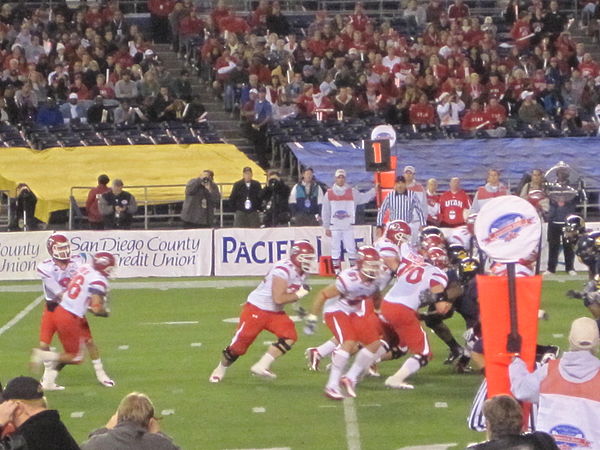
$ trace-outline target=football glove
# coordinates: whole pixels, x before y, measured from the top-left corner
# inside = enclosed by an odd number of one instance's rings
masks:
[[[310,287],[307,285],[303,285],[294,293],[297,295],[298,299],[300,299],[306,296],[310,291]]]
[[[309,314],[305,319],[304,334],[308,335],[312,335],[315,333],[317,325],[317,320],[318,320],[317,316],[313,314]]]

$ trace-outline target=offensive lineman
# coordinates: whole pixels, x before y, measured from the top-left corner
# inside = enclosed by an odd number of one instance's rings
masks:
[[[307,240],[301,240],[293,243],[290,253],[290,258],[281,260],[274,265],[256,289],[250,293],[242,309],[238,327],[231,342],[223,351],[220,363],[213,371],[208,380],[212,383],[219,383],[224,377],[227,370],[240,356],[244,355],[261,331],[266,330],[272,333],[277,337],[277,341],[273,343],[259,361],[251,367],[251,372],[255,375],[270,379],[276,378],[275,374],[269,370],[273,361],[288,352],[297,339],[297,333],[293,322],[283,309],[285,305],[297,301],[308,294],[308,288],[305,284],[308,273],[316,259],[316,254],[313,246]]]
[[[68,238],[61,234],[52,234],[47,241],[47,249],[51,257],[38,265],[37,270],[43,285],[45,304],[40,326],[40,341],[39,348],[43,350],[49,350],[53,337],[57,330],[54,318],[54,312],[71,279],[83,262],[79,256],[72,256]],[[98,349],[92,338],[87,319],[83,317],[84,327],[86,332],[85,343],[94,367],[98,381],[105,386],[113,387],[116,383],[105,373]],[[58,372],[51,364],[47,364],[41,382],[44,390],[64,390],[64,387],[55,383]]]
[[[52,319],[59,338],[63,346],[63,352],[59,354],[49,350],[35,348],[32,353],[31,365],[38,366],[42,363],[51,369],[46,374],[48,383],[54,384],[58,372],[67,364],[79,364],[83,358],[83,351],[82,344],[90,339],[89,328],[84,314],[89,310],[97,316],[107,317],[109,312],[106,306],[106,299],[109,287],[108,277],[116,265],[116,261],[113,255],[107,252],[99,252],[94,255],[91,265],[83,264],[76,271],[61,296],[61,300],[52,313]]]
[[[326,396],[335,400],[341,400],[345,397],[340,388],[340,383],[349,397],[356,397],[355,387],[360,375],[366,371],[376,358],[376,353],[380,346],[379,320],[374,312],[373,298],[380,295],[377,281],[380,271],[381,264],[378,252],[372,246],[363,246],[358,249],[356,267],[347,268],[339,274],[335,282],[320,291],[315,298],[310,314],[307,318],[305,334],[313,334],[318,315],[323,309],[325,322],[339,343],[339,347],[332,354],[332,363],[328,381],[324,391]],[[363,345],[356,355],[354,362],[346,374],[342,377],[351,354],[359,343]]]
[[[408,358],[397,372],[386,379],[385,385],[392,388],[401,389],[414,389],[412,385],[405,383],[406,379],[421,368],[427,365],[432,356],[426,333],[420,326],[418,314],[418,310],[422,305],[435,302],[436,310],[441,314],[445,314],[451,306],[447,301],[436,301],[436,297],[443,292],[449,280],[444,272],[418,255],[413,253],[403,257],[396,270],[396,281],[393,286],[384,297],[381,307],[381,313],[384,319],[393,329],[398,336],[401,345],[407,347],[412,356]]]

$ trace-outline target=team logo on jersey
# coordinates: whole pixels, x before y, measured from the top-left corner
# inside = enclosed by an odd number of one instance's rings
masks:
[[[482,241],[486,244],[496,241],[501,240],[505,242],[509,242],[518,237],[521,232],[527,227],[535,223],[535,218],[533,217],[527,218],[521,214],[517,213],[510,213],[501,216],[494,220],[490,225],[488,230],[489,236]]]
[[[592,448],[592,442],[586,439],[583,431],[576,427],[571,425],[564,424],[562,425],[558,425],[552,428],[549,433],[555,440],[558,447],[565,450],[572,448]]]
[[[339,220],[347,218],[351,217],[350,216],[347,211],[343,210],[337,210],[333,215],[333,217]]]

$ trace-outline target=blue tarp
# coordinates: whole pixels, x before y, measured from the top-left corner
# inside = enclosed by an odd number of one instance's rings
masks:
[[[463,187],[468,190],[473,190],[483,182],[488,168],[500,169],[504,181],[516,186],[524,173],[540,167],[544,172],[560,161],[566,162],[583,176],[588,187],[600,188],[600,139],[595,137],[578,138],[457,140],[414,140],[397,142],[391,153],[398,158],[398,172],[406,165],[413,165],[417,171],[417,178],[423,182],[432,177],[437,179],[445,187],[452,176],[461,177]],[[354,184],[372,182],[374,174],[365,172],[363,150],[344,143],[340,148],[328,142],[303,142],[299,148],[294,142],[287,145],[303,167],[312,167],[318,180],[330,185],[334,178],[334,173],[337,168],[344,168],[347,172],[349,181]]]

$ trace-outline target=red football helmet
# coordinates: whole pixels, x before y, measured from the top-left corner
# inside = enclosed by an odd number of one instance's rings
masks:
[[[384,235],[386,238],[395,244],[398,245],[409,240],[412,232],[410,226],[405,221],[399,220],[389,221],[385,230]]]
[[[425,250],[436,247],[437,248],[445,248],[446,243],[443,237],[436,234],[432,234],[424,237],[421,243],[421,247]]]
[[[374,247],[370,246],[361,246],[357,252],[357,258],[356,265],[359,271],[366,277],[370,279],[375,279],[379,274],[381,269],[381,265],[380,256],[378,252]]]
[[[309,272],[312,268],[313,263],[316,261],[316,253],[314,248],[310,242],[306,240],[298,240],[300,241],[295,241],[291,247],[290,254],[290,258],[293,264],[304,272]]]
[[[97,252],[93,257],[92,264],[93,268],[102,274],[108,277],[116,266],[116,261],[115,257],[111,253],[105,252]]]
[[[446,252],[443,248],[437,247],[433,247],[428,249],[426,255],[426,259],[432,264],[437,267],[441,269],[446,269],[448,265],[448,257]]]
[[[47,248],[48,252],[54,260],[63,261],[69,261],[71,254],[70,243],[67,237],[61,234],[53,234],[48,238],[47,243]]]

